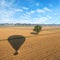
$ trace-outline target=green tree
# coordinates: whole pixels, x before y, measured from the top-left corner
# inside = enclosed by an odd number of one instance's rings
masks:
[[[34,26],[33,32],[34,31],[37,33],[35,34],[39,34],[40,30],[41,32],[42,27],[38,25]]]

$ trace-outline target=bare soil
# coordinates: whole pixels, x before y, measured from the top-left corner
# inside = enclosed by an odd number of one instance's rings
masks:
[[[4,27],[0,28],[0,60],[60,60],[60,27],[56,26],[58,27],[53,27],[55,26],[51,27],[42,27],[42,31],[37,35],[31,34],[32,31],[33,33],[33,27]],[[20,46],[18,50],[18,54],[16,55],[14,55],[15,50],[16,51],[13,47],[8,40],[9,37],[12,36],[16,36],[14,35],[19,35],[24,37],[25,39],[25,40],[21,46]],[[18,47],[18,41],[17,43],[18,39],[16,42],[17,42],[16,44]]]

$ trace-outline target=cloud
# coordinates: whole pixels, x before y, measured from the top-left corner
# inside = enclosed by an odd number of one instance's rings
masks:
[[[45,7],[41,9],[42,8],[37,8],[32,10],[28,7],[22,6],[21,5],[19,9],[19,7],[17,8],[16,9],[14,1],[16,0],[10,0],[10,2],[7,2],[7,0],[0,0],[0,23],[38,23],[38,24],[42,23],[46,23],[46,22],[51,20],[53,18],[51,16],[47,15],[48,14],[44,12],[51,12],[52,10],[47,7]],[[36,2],[36,6],[39,6],[41,4],[37,3]],[[56,15],[55,13],[54,15]],[[30,9],[30,10],[29,11],[29,9]],[[40,15],[40,13],[41,13],[41,14]]]
[[[26,15],[31,17],[32,14],[35,15],[33,14],[37,12],[34,10],[30,10],[32,11],[26,12]]]
[[[37,24],[35,23],[40,24],[44,23],[49,20],[49,18],[45,17],[41,17],[39,18],[33,18],[33,23],[35,24]]]
[[[8,8],[12,7],[14,3],[14,0],[9,0],[9,3],[8,0],[0,0],[0,7],[3,8],[7,7]]]
[[[50,9],[46,7],[42,8],[46,11],[51,12],[51,9]]]
[[[42,9],[35,9],[37,10],[32,10],[26,13],[29,15],[36,13],[44,13],[46,12]]]
[[[54,13],[55,16],[58,14]]]
[[[48,19],[52,19],[52,17],[48,15],[46,16]]]
[[[13,12],[23,12],[23,10],[21,9],[14,9]]]
[[[6,0],[0,0],[0,4],[1,2],[0,7],[0,23],[3,22],[9,22],[7,23],[14,21],[15,17],[14,19],[14,15],[16,15],[16,13],[20,13],[23,12],[23,9],[11,7],[15,4],[13,4],[14,0],[13,1],[11,0],[9,2]]]
[[[25,10],[28,10],[30,8],[26,7],[21,7]]]
[[[23,19],[28,20],[32,17],[30,15],[24,14],[21,16],[20,17],[21,21],[22,19],[25,20]]]
[[[24,17],[24,15],[22,20],[21,18],[18,22],[18,20],[14,22],[19,23],[26,23],[37,24],[42,24],[49,20],[50,19],[46,17],[42,17],[38,18],[38,17],[30,19],[27,18],[26,20]]]
[[[37,9],[36,12],[40,13],[44,13],[45,11],[42,9]]]
[[[52,12],[52,10],[46,7],[45,7],[41,9],[38,8],[37,10],[36,8],[36,12],[40,13],[44,13],[48,11],[48,12]]]
[[[36,2],[36,6],[39,6],[41,4],[37,3]]]
[[[34,11],[29,12],[32,14],[36,12]]]
[[[53,11],[51,10],[46,7],[45,7],[41,9],[38,8],[29,12],[29,14],[33,14],[37,12],[38,13],[43,13],[43,14],[48,11],[49,12]]]
[[[6,17],[10,17],[14,15],[14,14],[19,12],[20,13],[24,11],[21,9],[15,9],[15,8],[11,10],[0,10],[0,15],[5,18]],[[1,17],[0,16],[0,18],[1,18]]]

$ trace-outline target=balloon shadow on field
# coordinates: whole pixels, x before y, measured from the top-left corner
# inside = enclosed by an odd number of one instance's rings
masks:
[[[25,41],[25,37],[20,35],[13,35],[9,37],[8,40],[11,45],[16,52],[13,54],[16,55],[18,54],[19,47],[20,48]]]

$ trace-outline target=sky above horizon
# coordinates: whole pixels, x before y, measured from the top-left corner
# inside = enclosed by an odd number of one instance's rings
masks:
[[[0,23],[26,23],[39,24],[60,24],[60,0],[0,0]]]

